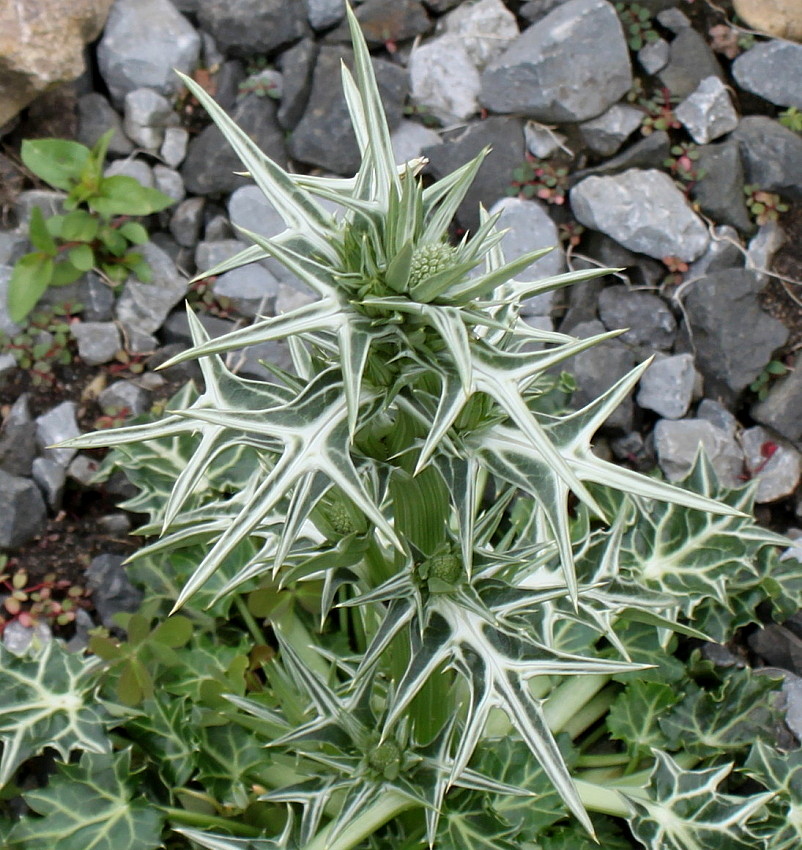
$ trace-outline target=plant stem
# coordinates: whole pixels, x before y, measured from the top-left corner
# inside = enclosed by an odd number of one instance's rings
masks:
[[[563,730],[586,705],[610,680],[609,675],[591,674],[589,675],[576,675],[562,682],[558,687],[553,690],[544,706],[544,716],[549,727],[554,734]]]
[[[188,826],[206,828],[221,828],[234,834],[246,837],[256,837],[262,834],[262,829],[242,822],[238,820],[224,818],[178,808],[161,806],[160,808],[171,821]]]
[[[597,721],[606,714],[610,707],[617,697],[619,689],[613,686],[605,688],[588,702],[567,721],[561,730],[565,732],[574,740]]]
[[[614,789],[607,788],[582,780],[575,780],[575,785],[584,806],[589,810],[627,819],[632,813],[632,809],[624,796]]]
[[[328,838],[331,828],[331,824],[320,830],[314,838],[305,846],[304,850],[349,850],[374,833],[377,829],[402,812],[418,805],[408,797],[389,789],[379,800],[350,822],[348,829],[331,843]]]
[[[238,594],[234,596],[235,604],[241,617],[242,617],[256,643],[267,647],[268,643],[265,634],[247,607],[247,605],[240,595]]]
[[[601,754],[593,754],[581,756],[577,759],[576,766],[579,768],[597,768],[621,766],[627,764],[630,760],[629,756],[625,753],[605,753]]]

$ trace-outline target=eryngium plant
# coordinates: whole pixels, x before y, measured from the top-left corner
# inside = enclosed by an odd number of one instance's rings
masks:
[[[519,316],[521,300],[602,273],[588,270],[528,282],[525,271],[543,252],[504,262],[495,218],[483,212],[478,230],[454,246],[448,239],[452,219],[487,152],[427,188],[418,177],[423,160],[396,165],[367,49],[350,9],[355,72],[343,68],[343,84],[363,162],[355,178],[337,179],[289,174],[263,154],[199,86],[185,79],[240,156],[249,174],[286,221],[286,231],[271,240],[244,230],[254,245],[207,275],[273,256],[318,294],[315,302],[211,341],[190,312],[194,346],[170,362],[198,359],[203,375],[202,393],[182,395],[160,420],[72,440],[73,447],[110,446],[142,491],[128,506],[151,515],[142,533],[163,535],[138,553],[143,562],[161,557],[177,575],[197,555],[175,603],[205,629],[201,608],[222,619],[244,592],[261,593],[262,603],[240,612],[257,637],[264,619],[275,655],[262,666],[262,687],[229,692],[193,714],[206,730],[210,711],[251,742],[231,747],[231,787],[192,750],[211,746],[208,730],[189,743],[190,715],[160,698],[137,655],[106,647],[111,663],[135,665],[117,682],[119,695],[160,707],[159,720],[138,718],[127,735],[146,749],[165,728],[163,780],[218,796],[221,814],[263,802],[287,807],[286,823],[249,840],[189,828],[178,831],[201,847],[343,850],[354,847],[521,848],[581,846],[596,833],[608,847],[627,846],[606,820],[592,820],[588,810],[629,818],[631,832],[649,848],[766,847],[768,794],[734,795],[726,743],[685,747],[709,713],[703,697],[680,701],[704,676],[673,659],[673,632],[702,638],[704,631],[749,623],[754,609],[734,610],[733,597],[742,588],[754,605],[786,587],[771,572],[778,537],[751,524],[748,493],[723,501],[706,464],[700,460],[692,492],[611,464],[592,453],[593,434],[640,379],[640,366],[580,411],[564,412],[558,371],[567,358],[615,334],[581,340],[529,327]],[[737,747],[769,728],[768,689],[744,674],[723,681],[709,703],[731,706],[741,722]],[[288,340],[296,373],[274,369],[278,382],[243,380],[225,367],[222,353],[274,340]],[[134,796],[126,770],[100,744],[65,733],[59,751],[88,750],[80,765],[62,768],[74,784],[97,768],[115,773],[130,822]],[[609,712],[606,732],[626,742],[626,752],[594,753],[592,736],[580,748],[570,744]],[[751,776],[771,787],[775,753],[765,746],[750,757]],[[171,656],[166,691],[203,700],[205,690],[176,680],[177,661]],[[221,823],[190,808],[194,817],[161,807],[177,823]],[[70,694],[73,715],[90,699],[85,685]],[[37,823],[22,822],[10,834],[14,838],[36,835]],[[3,757],[6,778],[21,761],[13,751]],[[38,811],[44,814],[55,792],[41,792]],[[657,719],[679,705],[665,730]],[[207,668],[193,660],[191,682]],[[142,647],[148,621],[135,627]],[[209,655],[212,638],[192,651]]]

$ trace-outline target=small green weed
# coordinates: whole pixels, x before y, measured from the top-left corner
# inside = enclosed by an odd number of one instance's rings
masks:
[[[778,194],[766,191],[753,184],[746,184],[744,188],[747,206],[757,225],[763,225],[770,221],[777,221],[781,213],[789,211],[789,205],[783,202]]]
[[[89,592],[81,586],[72,584],[69,580],[57,579],[56,574],[48,574],[40,581],[31,583],[27,571],[23,569],[16,569],[13,573],[3,570],[10,562],[4,556],[0,560],[0,593],[4,594],[0,611],[0,635],[14,620],[24,627],[32,627],[39,623],[45,623],[52,626],[65,626],[74,621],[78,608],[89,608]]]
[[[75,141],[45,139],[22,142],[21,157],[28,169],[50,186],[68,192],[63,205],[66,213],[46,218],[38,206],[32,210],[29,225],[29,239],[35,250],[21,257],[15,265],[9,285],[8,302],[10,317],[18,323],[29,314],[48,287],[72,283],[94,267],[112,284],[122,283],[132,273],[145,283],[151,279],[149,267],[140,253],[132,250],[132,246],[147,243],[148,235],[144,226],[130,219],[162,210],[174,203],[172,199],[154,189],[142,186],[135,178],[121,175],[106,177],[103,172],[106,153],[113,131],[108,131],[91,150]]]
[[[770,390],[772,382],[777,378],[786,375],[789,371],[788,367],[778,360],[772,359],[764,368],[755,380],[749,385],[749,389],[756,394],[759,400],[764,400],[767,396]]]
[[[625,2],[617,2],[615,8],[623,25],[628,45],[632,51],[637,51],[643,48],[646,44],[655,42],[660,38],[659,33],[653,28],[651,11],[637,3]]]
[[[529,158],[513,171],[513,182],[506,192],[510,196],[517,196],[529,199],[536,198],[550,204],[561,205],[565,204],[568,187],[568,168],[556,165],[550,162]]]
[[[36,312],[30,316],[19,333],[9,338],[0,332],[0,347],[14,357],[19,367],[28,371],[35,386],[55,383],[54,367],[67,365],[72,362],[74,354],[74,341],[70,332],[70,326],[73,316],[83,308],[81,304],[72,305],[66,304]]]
[[[780,113],[778,117],[779,122],[784,126],[798,133],[802,133],[802,112],[795,107],[789,107],[789,108]]]

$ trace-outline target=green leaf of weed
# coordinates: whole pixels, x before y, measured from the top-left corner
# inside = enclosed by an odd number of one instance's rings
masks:
[[[21,157],[25,165],[36,175],[55,188],[68,191],[80,180],[83,169],[90,155],[89,149],[77,142],[53,139],[24,140],[21,147]]]
[[[40,252],[33,252],[24,256],[15,264],[9,284],[8,295],[8,304],[9,314],[13,322],[21,322],[34,307],[50,284],[53,274],[54,263],[51,258]]]

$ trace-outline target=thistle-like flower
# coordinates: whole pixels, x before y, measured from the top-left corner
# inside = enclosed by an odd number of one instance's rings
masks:
[[[543,250],[504,262],[495,218],[482,211],[480,227],[455,246],[448,242],[449,227],[488,151],[430,186],[419,176],[425,162],[395,163],[368,51],[351,9],[347,10],[355,52],[354,75],[343,67],[342,80],[363,163],[353,179],[290,175],[260,151],[198,84],[183,79],[239,154],[248,173],[287,223],[284,232],[271,239],[243,230],[254,244],[204,277],[272,256],[313,289],[317,301],[210,341],[190,311],[194,346],[164,365],[197,358],[203,371],[204,391],[155,422],[77,438],[72,446],[137,446],[189,440],[188,463],[178,470],[165,506],[153,508],[151,520],[165,535],[145,552],[203,542],[207,552],[179,596],[179,608],[248,542],[249,554],[218,593],[218,599],[251,579],[268,576],[279,588],[312,578],[322,581],[321,617],[336,604],[353,612],[363,639],[360,658],[332,665],[332,680],[350,670],[340,688],[305,675],[298,657],[310,651],[284,634],[284,665],[309,699],[313,719],[282,742],[300,741],[310,767],[309,784],[270,795],[305,807],[304,827],[311,836],[323,813],[308,789],[324,789],[326,806],[343,794],[348,805],[331,821],[338,836],[391,790],[399,806],[424,805],[428,841],[436,842],[440,806],[451,784],[516,793],[501,781],[479,776],[469,765],[491,714],[499,708],[572,813],[592,832],[592,826],[537,695],[540,682],[562,676],[606,676],[634,669],[615,626],[637,616],[670,629],[676,609],[664,597],[607,592],[616,582],[621,517],[606,516],[593,487],[725,515],[738,510],[608,463],[592,454],[591,441],[597,429],[633,388],[645,367],[636,369],[582,410],[566,414],[543,402],[555,389],[554,368],[614,333],[581,340],[532,328],[518,316],[522,300],[608,271],[580,271],[529,282],[524,275]],[[240,379],[224,366],[221,353],[278,339],[289,340],[296,372],[271,383]],[[578,622],[619,651],[617,656],[575,653],[557,641],[555,621]],[[328,754],[325,730],[345,728],[364,751],[365,730],[348,727],[347,712],[360,705],[381,728],[367,755],[339,736],[336,757]],[[446,678],[445,714],[430,710],[429,691]],[[601,553],[599,569],[579,570],[580,555],[591,546]],[[414,792],[415,777],[426,773],[427,788]],[[580,507],[569,513],[571,494]]]

